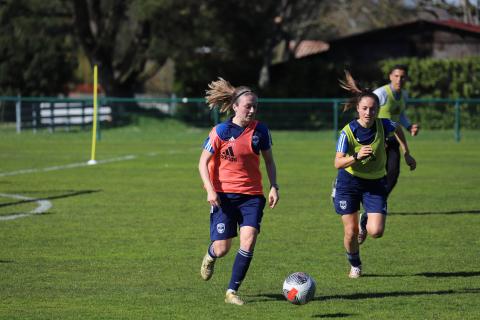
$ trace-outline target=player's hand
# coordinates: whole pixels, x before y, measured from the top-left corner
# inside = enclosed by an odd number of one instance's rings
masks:
[[[373,154],[373,150],[371,146],[369,145],[365,145],[367,146],[362,146],[360,150],[358,152],[357,158],[360,160],[367,158]]]
[[[269,207],[273,209],[275,207],[279,200],[279,194],[277,189],[273,187],[270,190],[268,198],[269,202]]]
[[[207,194],[207,200],[210,204],[211,206],[218,207],[221,205],[221,201],[218,195],[215,191],[209,191]]]
[[[416,160],[408,153],[407,152],[404,156],[407,164],[410,168],[411,172],[412,171],[416,169]]]
[[[420,129],[420,126],[417,124],[412,124],[412,127],[411,125],[410,130],[411,136],[416,136],[418,133]]]

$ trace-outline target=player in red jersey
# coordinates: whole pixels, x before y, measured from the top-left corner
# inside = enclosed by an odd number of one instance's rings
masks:
[[[269,207],[274,208],[279,200],[278,185],[276,179],[276,168],[271,147],[271,138],[268,128],[263,124],[255,119],[257,108],[257,95],[249,88],[244,86],[234,87],[221,77],[219,80],[211,82],[207,91],[206,100],[211,110],[217,106],[221,112],[228,112],[233,111],[234,116],[214,127],[205,142],[199,162],[199,172],[207,193],[207,200],[211,206],[210,215],[210,233],[211,243],[204,257],[201,268],[201,275],[204,280],[209,280],[212,276],[216,259],[225,256],[231,248],[232,239],[237,236],[237,227],[240,234],[240,246],[233,265],[231,279],[226,293],[225,302],[242,306],[245,302],[236,294],[248,270],[251,261],[266,202],[263,192],[262,177],[260,170],[260,153],[264,160],[270,184],[268,199]]]

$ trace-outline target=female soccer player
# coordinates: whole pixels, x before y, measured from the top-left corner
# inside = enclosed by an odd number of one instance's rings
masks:
[[[249,87],[241,86],[236,88],[220,77],[219,80],[211,82],[206,93],[206,101],[211,109],[217,107],[223,112],[233,111],[234,116],[214,127],[205,142],[199,161],[199,172],[207,193],[207,200],[211,206],[210,215],[210,233],[211,243],[203,259],[201,270],[201,277],[205,280],[209,280],[213,273],[216,259],[225,256],[231,248],[232,239],[237,236],[237,227],[240,234],[240,246],[233,265],[231,277],[224,302],[242,306],[245,302],[236,294],[242,281],[245,277],[253,256],[254,248],[261,223],[266,200],[263,194],[262,179],[260,168],[260,154],[263,156],[270,184],[270,189],[268,199],[270,208],[274,208],[279,200],[278,185],[276,179],[276,168],[272,152],[270,134],[268,128],[263,124],[255,120],[257,108],[257,96]]]
[[[340,82],[342,87],[356,95],[345,105],[344,111],[356,106],[358,118],[347,124],[342,130],[338,140],[334,164],[338,171],[334,200],[335,211],[341,215],[344,228],[344,244],[351,267],[349,275],[350,279],[361,277],[362,269],[359,251],[358,235],[359,231],[359,221],[358,214],[361,202],[369,217],[366,227],[368,234],[375,238],[381,237],[384,233],[387,210],[387,195],[385,178],[386,172],[385,166],[386,162],[385,138],[395,133],[404,152],[406,162],[412,171],[417,166],[414,158],[410,156],[405,138],[401,129],[398,124],[388,119],[377,119],[379,104],[378,98],[371,90],[359,88],[350,74],[346,71],[346,80]]]

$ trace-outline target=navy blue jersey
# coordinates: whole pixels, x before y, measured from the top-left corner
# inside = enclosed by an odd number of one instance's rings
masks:
[[[260,150],[267,150],[271,148],[272,144],[270,133],[266,125],[260,122],[258,122],[253,135],[252,140],[252,148],[256,154],[260,154]],[[216,133],[222,140],[227,141],[233,139],[235,139],[241,135],[245,129],[242,127],[237,125],[232,122],[232,118],[229,118],[227,121],[223,122],[216,126]],[[210,138],[208,136],[203,145],[204,149],[210,151],[208,152],[214,153],[214,150],[210,142]]]
[[[359,143],[363,145],[368,145],[374,141],[377,130],[375,124],[369,128],[365,128],[360,125],[358,121],[354,120],[349,123],[350,128]],[[348,149],[348,138],[345,132],[342,130],[340,134],[339,138],[337,142],[336,152],[347,153]],[[389,137],[390,133],[394,132],[398,124],[388,119],[381,119],[383,127],[384,127],[385,137]]]

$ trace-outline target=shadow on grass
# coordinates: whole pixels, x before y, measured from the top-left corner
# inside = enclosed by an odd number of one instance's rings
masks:
[[[266,293],[265,294],[251,295],[249,297],[253,298],[248,300],[254,302],[273,301],[285,301],[285,297],[281,294],[272,294]],[[244,295],[247,296],[249,295]]]
[[[21,200],[4,203],[0,204],[0,207],[14,206],[17,205],[34,202],[41,200],[51,200],[65,198],[81,195],[99,192],[103,190],[78,190],[80,191],[73,190],[69,190],[64,193],[59,195],[44,197],[35,198],[27,200]],[[16,194],[23,193],[18,191],[14,193]],[[22,192],[25,193],[32,193],[30,192]]]
[[[480,271],[460,271],[456,272],[426,272],[414,274],[366,274],[362,275],[362,278],[366,278],[370,277],[374,278],[376,277],[380,278],[393,277],[410,277],[414,276],[433,277],[471,277],[480,276]]]
[[[354,314],[338,313],[333,313],[331,314],[323,314],[313,315],[312,318],[343,318],[351,316],[355,315]]]
[[[447,277],[471,277],[480,276],[480,272],[424,272],[426,273],[421,273],[415,274],[416,276],[433,277],[440,277],[438,278]]]
[[[312,301],[342,300],[359,300],[375,298],[400,297],[412,296],[433,295],[440,295],[463,294],[480,294],[480,288],[475,288],[469,289],[465,288],[467,289],[451,290],[425,291],[397,291],[389,292],[367,293],[358,293],[342,295],[320,296],[315,297]],[[253,299],[252,302],[272,301],[281,301],[286,300],[282,294],[270,294],[266,293],[268,294],[263,294],[252,296]]]
[[[14,263],[16,261],[10,260],[0,260],[0,264]]]
[[[442,211],[412,212],[390,212],[387,214],[392,215],[441,215],[447,214],[445,215],[452,214],[480,214],[480,210],[454,210],[452,211]]]
[[[474,288],[470,289],[450,290],[426,291],[397,291],[389,292],[367,293],[359,293],[343,295],[321,296],[315,298],[314,301],[321,301],[342,299],[349,300],[358,300],[375,298],[398,297],[412,296],[433,295],[440,295],[463,294],[476,294],[480,293],[480,288]]]

